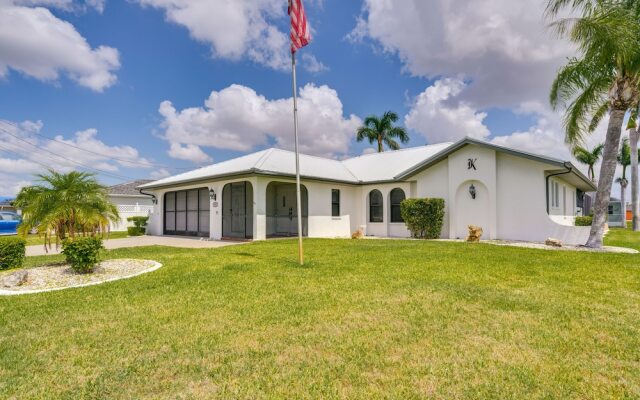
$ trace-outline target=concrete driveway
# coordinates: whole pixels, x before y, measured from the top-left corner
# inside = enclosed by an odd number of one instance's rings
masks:
[[[207,240],[201,240],[199,238],[168,236],[140,236],[117,239],[109,239],[104,241],[105,248],[110,249],[159,245],[164,246],[183,248],[215,248],[246,243],[246,242],[221,241]],[[26,256],[34,256],[59,254],[62,248],[56,249],[54,245],[47,254],[43,245],[32,245],[26,247]]]

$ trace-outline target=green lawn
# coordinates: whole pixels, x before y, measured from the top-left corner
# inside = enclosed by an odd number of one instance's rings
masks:
[[[29,234],[26,239],[27,245],[44,245],[44,237],[34,234]],[[111,239],[126,238],[128,235],[126,231],[118,231],[116,232],[112,232],[108,235],[105,235],[105,239]],[[55,245],[55,239],[52,239],[52,245]]]
[[[159,271],[127,280],[86,288],[0,299],[0,398],[124,398],[128,399],[189,398],[351,398],[601,399],[640,398],[640,255],[561,252],[461,243],[371,240],[306,240],[307,267],[296,266],[296,240],[277,240],[216,249],[176,249],[157,247],[113,250],[107,256],[157,259],[165,265]],[[613,230],[607,240],[608,244],[630,243],[633,236]],[[28,259],[30,265],[58,259],[59,255]]]

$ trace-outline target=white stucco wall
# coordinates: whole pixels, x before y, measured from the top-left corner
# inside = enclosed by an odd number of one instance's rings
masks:
[[[358,227],[362,226],[366,236],[391,237],[410,237],[410,233],[403,222],[392,223],[390,220],[390,193],[393,189],[398,188],[402,189],[405,194],[405,198],[410,198],[411,192],[411,182],[398,182],[394,183],[390,183],[363,185],[360,189],[359,201],[360,203],[360,211]],[[383,222],[371,222],[369,212],[369,193],[373,190],[379,190],[383,198]]]
[[[572,225],[573,221],[572,216],[562,216],[558,214],[551,218],[546,211],[546,204],[545,189],[546,179],[545,170],[548,166],[534,161],[505,154],[498,154],[497,160],[498,186],[497,206],[499,210],[498,221],[498,237],[505,239],[542,242],[549,237],[557,238],[568,244],[584,244],[588,237],[590,227],[577,227]],[[567,203],[573,199],[569,194],[569,188],[575,192],[575,187],[558,178],[554,178],[567,187]],[[562,221],[562,224],[555,222],[552,218]],[[571,207],[567,204],[567,210],[576,209]]]

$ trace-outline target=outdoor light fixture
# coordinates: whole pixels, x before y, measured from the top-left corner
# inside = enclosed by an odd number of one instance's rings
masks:
[[[157,198],[155,197],[157,196],[153,196],[152,199],[152,204],[156,205],[158,202]]]
[[[216,201],[216,197],[217,198],[215,190],[212,187],[209,191],[209,196],[211,200]]]
[[[471,196],[472,199],[475,199],[476,197],[476,189],[474,185],[472,183],[469,188],[469,192]]]

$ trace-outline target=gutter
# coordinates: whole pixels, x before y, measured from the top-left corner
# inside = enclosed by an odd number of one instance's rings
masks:
[[[143,190],[145,189],[138,189],[141,195],[144,195],[152,198],[152,202],[153,204],[157,204],[157,197],[153,194],[149,193],[145,193]]]
[[[550,174],[546,176],[545,195],[546,193],[546,211],[549,216],[549,207],[550,209],[549,200],[550,202],[549,195],[549,179],[554,176],[557,176],[567,174],[573,172],[573,167],[571,163],[569,162],[564,162],[563,164],[564,166],[567,170],[566,171]]]

